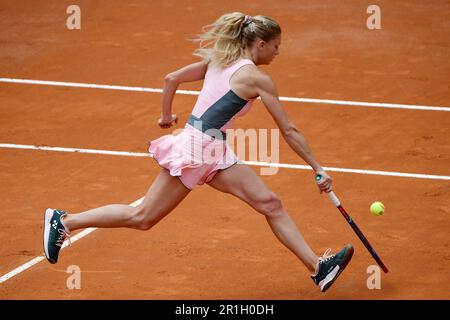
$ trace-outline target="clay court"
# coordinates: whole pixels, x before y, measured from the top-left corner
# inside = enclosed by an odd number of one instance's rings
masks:
[[[420,1],[288,1],[166,1],[26,1],[0,0],[0,182],[2,201],[0,205],[0,299],[394,299],[450,299],[450,108],[450,3],[444,0]],[[276,82],[281,97],[298,98],[283,102],[285,110],[304,134],[319,161],[334,179],[334,190],[390,270],[388,274],[381,273],[381,289],[367,288],[368,267],[376,264],[341,214],[315,186],[313,172],[295,166],[305,164],[280,137],[279,163],[293,165],[280,168],[277,174],[261,177],[277,194],[315,252],[320,256],[329,247],[335,251],[347,243],[355,245],[355,255],[346,270],[328,292],[322,294],[312,282],[305,267],[275,238],[263,217],[241,201],[205,185],[194,190],[171,214],[148,232],[125,229],[98,229],[64,249],[56,266],[42,259],[29,267],[30,261],[42,255],[42,218],[47,206],[76,212],[111,203],[131,204],[142,197],[161,168],[151,158],[136,155],[146,153],[148,142],[171,131],[157,127],[162,95],[157,92],[121,90],[15,82],[10,79],[21,79],[162,89],[164,75],[198,59],[191,55],[197,44],[187,40],[224,13],[234,11],[273,16],[283,28],[281,53],[270,66],[262,66]],[[275,124],[261,102],[256,100],[251,111],[235,124],[235,128],[276,129]],[[172,105],[180,120],[177,128],[183,127],[198,96],[179,93]],[[40,146],[129,152],[124,155],[40,150],[22,146]],[[368,5],[377,4],[381,9],[381,30],[369,30],[366,25]],[[66,8],[73,3],[81,8],[81,30],[68,30]],[[74,265],[81,269],[81,289],[67,289],[68,267]],[[376,218],[368,212],[371,202],[382,201],[386,206],[385,214]],[[202,83],[184,84],[178,89],[200,91]],[[262,166],[254,164],[250,166],[258,173]],[[321,99],[304,103],[300,98]],[[13,275],[12,270],[29,265]]]

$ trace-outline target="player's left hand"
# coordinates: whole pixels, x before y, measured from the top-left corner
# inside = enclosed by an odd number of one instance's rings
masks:
[[[320,193],[324,192],[328,193],[332,191],[332,180],[330,176],[323,170],[320,170],[315,173],[315,176],[320,175],[321,177],[321,179],[317,181],[316,179],[316,182],[318,187],[320,191]]]
[[[169,116],[161,116],[159,120],[158,121],[158,125],[162,128],[166,129],[171,127],[178,122],[178,119],[176,114],[172,114]]]

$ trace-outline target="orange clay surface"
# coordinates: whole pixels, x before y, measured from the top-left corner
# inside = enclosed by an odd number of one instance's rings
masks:
[[[98,230],[63,250],[56,266],[43,261],[0,284],[0,299],[449,299],[450,263],[450,181],[331,172],[336,193],[389,268],[389,274],[381,274],[381,289],[369,290],[367,268],[375,262],[343,218],[324,195],[319,193],[310,170],[280,169],[276,175],[261,177],[277,194],[315,252],[320,256],[329,246],[335,251],[347,243],[354,243],[355,254],[347,269],[329,291],[323,295],[313,284],[305,267],[276,240],[264,218],[238,199],[218,192],[206,185],[197,189],[163,221],[148,232],[125,229],[106,229]],[[368,1],[358,1],[261,1],[76,1],[81,9],[81,30],[67,30],[66,23],[68,1],[4,1],[0,2],[0,77],[121,85],[161,88],[165,74],[198,59],[190,54],[197,45],[186,40],[225,12],[240,11],[253,15],[266,14],[275,18],[283,28],[281,53],[270,66],[262,67],[275,79],[281,96],[441,106],[450,106],[449,83],[449,30],[450,13],[448,1],[384,1],[379,3],[382,11],[382,30],[367,30],[366,25]],[[42,254],[42,219],[45,208],[54,207],[76,212],[111,203],[128,204],[143,196],[160,169],[153,159],[0,148],[0,209],[0,276]],[[0,143],[6,143],[146,152],[147,142],[169,132],[155,125],[160,111],[161,94],[0,83]],[[305,135],[322,166],[371,170],[450,175],[450,114],[446,112],[374,108],[289,102],[283,104],[288,114]],[[241,128],[275,128],[275,124],[258,100],[250,112],[235,125]],[[173,106],[183,126],[195,102],[196,96],[176,95]],[[82,272],[80,290],[67,290],[67,267],[78,265]],[[280,163],[304,164],[284,141],[280,141]],[[387,207],[384,216],[374,217],[368,211],[373,201],[382,201]],[[180,89],[200,90],[201,83],[183,84]]]

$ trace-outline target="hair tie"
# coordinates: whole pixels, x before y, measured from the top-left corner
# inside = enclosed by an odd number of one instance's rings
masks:
[[[248,25],[253,21],[253,18],[251,16],[247,15],[246,15],[244,19],[241,23],[241,28],[243,28]]]

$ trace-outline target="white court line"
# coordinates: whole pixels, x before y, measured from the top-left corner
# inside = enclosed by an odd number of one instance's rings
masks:
[[[91,149],[69,148],[42,146],[26,145],[12,144],[0,144],[0,148],[6,148],[32,150],[38,150],[60,152],[82,153],[123,156],[142,157],[152,157],[147,153],[128,152],[120,151],[114,151]],[[405,173],[367,170],[324,167],[325,170],[332,172],[342,172],[377,175],[427,179],[450,180],[450,176]],[[45,256],[38,256],[0,277],[0,283],[2,283],[13,277],[45,259]],[[246,161],[241,162],[249,165],[277,167],[305,170],[311,170],[311,167],[304,165],[283,164],[262,162]],[[73,243],[86,236],[98,228],[87,228],[71,238],[71,242]],[[142,202],[143,198],[141,198],[129,205],[136,206]],[[62,247],[62,249],[66,247],[68,243],[65,241]]]
[[[33,259],[18,267],[4,275],[0,277],[0,283],[2,283],[13,277],[30,268],[34,265],[46,259],[44,255],[33,258]],[[87,228],[82,231],[76,234],[75,236],[71,237],[71,243],[75,242],[86,236],[96,230],[98,228]],[[135,207],[141,203],[144,197],[142,197],[129,205]],[[61,250],[68,246],[68,240],[66,240],[61,248]]]
[[[24,149],[63,152],[79,153],[98,154],[123,156],[142,157],[151,157],[150,153],[143,153],[119,151],[113,151],[92,149],[70,148],[43,146],[12,144],[8,144],[0,143],[0,148]],[[341,172],[362,174],[375,175],[400,177],[409,178],[440,180],[450,180],[450,176],[424,174],[408,173],[385,171],[354,169],[330,167],[322,167],[326,170],[332,172]],[[304,165],[273,163],[250,161],[240,161],[245,164],[256,166],[264,166],[305,170],[312,170],[311,166]]]
[[[280,101],[307,103],[326,104],[369,107],[401,109],[420,110],[433,111],[443,111],[448,112],[450,111],[450,107],[429,106],[406,104],[379,103],[337,100],[302,98],[292,97],[280,97]],[[85,83],[66,82],[39,80],[22,79],[6,78],[0,78],[0,82],[8,83],[29,84],[39,85],[60,86],[68,87],[89,88],[114,90],[158,93],[162,93],[162,89],[156,88],[152,88],[112,85],[91,84]],[[192,95],[199,95],[199,91],[181,90],[177,90],[177,94]]]

